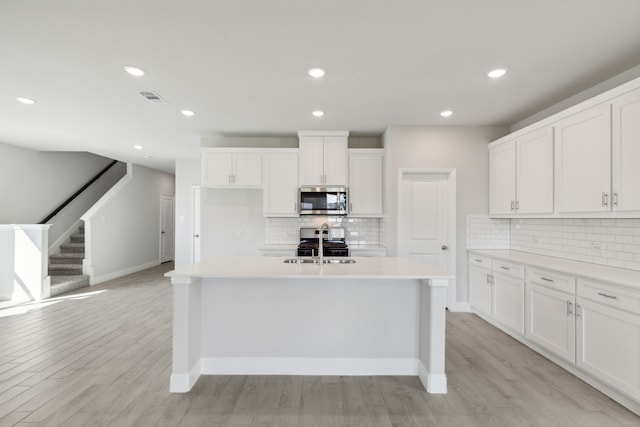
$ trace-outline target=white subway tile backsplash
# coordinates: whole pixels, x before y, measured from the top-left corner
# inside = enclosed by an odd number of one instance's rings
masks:
[[[619,267],[638,270],[640,265],[640,220],[634,219],[555,219],[551,218],[542,220],[532,219],[517,219],[511,220],[510,248],[516,250]],[[531,235],[538,238],[538,244],[530,239]]]
[[[509,249],[575,260],[636,270],[640,270],[640,219],[584,219],[580,218],[566,219],[545,218],[541,219],[495,219],[480,215],[469,215],[467,219],[467,248]]]
[[[297,244],[299,241],[299,229],[302,227],[313,227],[318,228],[325,222],[329,223],[331,227],[344,227],[347,231],[346,239],[348,244],[373,245],[379,245],[381,241],[380,238],[380,219],[376,218],[357,218],[308,216],[310,217],[288,218],[267,218],[266,231],[266,244]]]

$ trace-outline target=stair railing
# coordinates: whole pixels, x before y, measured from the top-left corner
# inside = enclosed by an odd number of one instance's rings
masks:
[[[101,177],[119,161],[114,160],[86,183],[78,190],[55,209],[41,221],[37,224],[45,224],[47,223],[62,210],[67,206],[81,194],[89,187]]]

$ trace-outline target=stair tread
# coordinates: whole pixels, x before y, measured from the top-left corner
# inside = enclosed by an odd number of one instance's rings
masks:
[[[73,276],[58,276],[54,278],[51,278],[51,283],[50,294],[52,297],[58,295],[72,291],[81,288],[89,286],[89,276],[83,275],[75,275]]]
[[[50,258],[84,258],[84,254],[77,252],[69,252],[65,253],[62,253],[51,255],[50,254]]]

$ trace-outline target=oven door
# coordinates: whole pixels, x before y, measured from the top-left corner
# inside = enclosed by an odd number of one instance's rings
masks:
[[[344,187],[331,188],[319,187],[301,187],[299,193],[299,213],[302,215],[348,215],[347,189]]]

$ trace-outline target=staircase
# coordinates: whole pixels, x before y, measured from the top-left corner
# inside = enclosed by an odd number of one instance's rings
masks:
[[[68,292],[83,287],[89,286],[89,276],[83,275],[82,263],[83,263],[85,245],[84,242],[84,222],[79,227],[78,232],[71,235],[69,242],[65,243],[60,246],[60,253],[49,257],[49,262],[48,271],[51,278],[51,297]]]

